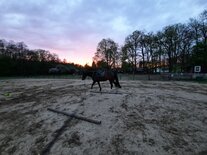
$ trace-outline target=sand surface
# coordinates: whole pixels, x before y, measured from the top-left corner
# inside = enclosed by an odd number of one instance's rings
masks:
[[[86,81],[66,79],[13,79],[9,80],[0,80],[0,154],[4,155],[9,154],[19,154],[28,155],[33,154],[70,155],[94,155],[98,154],[107,155],[126,154],[139,155],[146,155],[157,154],[161,155],[174,154],[184,154],[188,155],[199,154],[207,154],[207,85],[190,82],[160,81],[120,81],[121,89],[116,88],[110,89],[109,82],[101,82],[102,93],[99,92],[98,84],[94,86],[94,89],[90,90],[91,80]],[[51,108],[101,121],[101,125],[99,125],[76,119],[52,112],[46,109]]]

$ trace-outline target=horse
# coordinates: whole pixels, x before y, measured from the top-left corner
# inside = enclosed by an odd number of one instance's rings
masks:
[[[94,84],[97,82],[99,86],[101,92],[102,87],[101,89],[100,81],[105,81],[109,80],[111,86],[111,90],[113,88],[113,84],[115,84],[115,87],[121,88],[121,85],[119,84],[118,75],[117,77],[117,72],[113,70],[99,70],[101,69],[94,71],[83,71],[82,76],[82,80],[85,80],[87,76],[91,77],[93,81],[92,86],[91,84],[91,89],[92,89]]]

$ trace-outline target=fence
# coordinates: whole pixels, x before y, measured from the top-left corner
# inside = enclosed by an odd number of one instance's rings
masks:
[[[134,74],[136,75],[128,74],[120,74],[118,75],[120,80],[207,80],[207,74],[190,73],[163,73],[159,74]]]

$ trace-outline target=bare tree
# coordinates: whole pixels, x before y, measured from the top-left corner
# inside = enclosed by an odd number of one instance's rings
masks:
[[[133,74],[136,71],[137,67],[138,53],[140,46],[140,41],[142,32],[140,31],[134,31],[132,34],[127,37],[126,37],[125,41],[125,45],[127,45],[128,46],[130,50],[128,51],[132,52],[131,55],[132,58],[133,56],[133,66],[134,64],[133,69]]]
[[[93,56],[93,61],[97,63],[100,61],[102,61],[106,62],[107,68],[115,68],[116,66],[116,64],[118,60],[118,44],[116,43],[111,39],[102,39],[101,42],[98,43],[97,52],[96,51],[94,58]]]

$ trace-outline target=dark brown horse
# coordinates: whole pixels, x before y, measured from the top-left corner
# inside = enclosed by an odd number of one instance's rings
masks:
[[[99,86],[101,92],[101,90],[100,81],[105,81],[109,80],[111,86],[111,90],[113,88],[113,84],[115,84],[116,87],[121,88],[121,86],[120,86],[117,74],[117,72],[112,70],[98,70],[94,71],[83,71],[82,78],[82,80],[85,80],[87,76],[91,77],[93,81],[92,86],[91,84],[91,89],[92,89],[94,84],[97,82]]]

